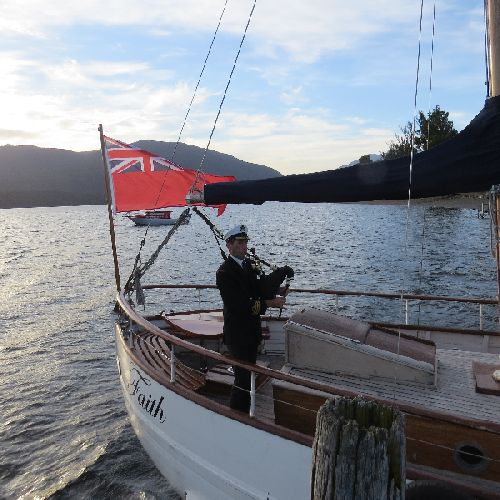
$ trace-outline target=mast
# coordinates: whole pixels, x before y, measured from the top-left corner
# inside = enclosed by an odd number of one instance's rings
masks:
[[[487,27],[487,36],[488,44],[487,48],[489,67],[489,80],[488,97],[494,97],[500,94],[500,6],[498,0],[487,0],[487,9],[486,13]]]
[[[111,203],[111,196],[110,183],[106,158],[104,137],[102,124],[100,124],[98,128],[100,133],[101,151],[103,163],[104,175],[106,191],[106,196],[108,211],[109,227],[111,242],[113,256],[116,287],[118,292],[121,292],[120,275],[116,245],[114,224]]]
[[[500,6],[498,0],[487,0],[486,5],[486,22],[487,56],[488,66],[487,70],[488,78],[488,98],[497,97],[500,93]],[[496,256],[497,270],[498,294],[499,308],[500,306],[500,185],[492,186],[492,192],[494,193],[495,215]]]

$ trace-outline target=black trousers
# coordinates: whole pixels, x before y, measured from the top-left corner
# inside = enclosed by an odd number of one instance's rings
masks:
[[[234,375],[235,376],[230,398],[230,408],[248,413],[250,408],[250,399],[251,375],[250,371],[244,369],[233,365]],[[236,344],[227,345],[230,354],[239,360],[255,364],[258,350],[258,344],[241,346]]]

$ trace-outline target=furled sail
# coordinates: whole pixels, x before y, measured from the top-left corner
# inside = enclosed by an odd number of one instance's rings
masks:
[[[301,202],[349,202],[375,200],[396,200],[407,199],[410,179],[409,157],[357,165],[317,173],[294,175],[254,181],[244,181],[206,185],[204,191],[204,200],[207,204],[230,203],[260,204],[266,201]],[[493,184],[500,183],[500,95],[487,100],[483,109],[462,132],[455,137],[429,150],[415,155],[413,162],[411,186],[411,198],[422,198],[488,190]]]

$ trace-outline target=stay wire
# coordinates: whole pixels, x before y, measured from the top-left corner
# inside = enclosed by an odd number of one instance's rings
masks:
[[[195,205],[192,209],[209,227],[213,234],[220,251],[223,260],[227,260],[227,254],[223,249],[220,242],[224,240],[224,235],[222,231],[209,219],[207,215],[202,212]],[[261,267],[261,264],[266,266],[273,270],[276,270],[277,266],[268,262],[257,255],[254,248],[251,248],[247,254],[246,257],[250,259],[255,264],[259,267]]]
[[[410,143],[411,147],[410,154],[409,175],[408,194],[408,198],[406,218],[405,239],[405,250],[406,260],[408,260],[408,245],[411,204],[411,194],[412,174],[414,151],[417,104],[418,91],[420,67],[422,30],[423,8],[423,0],[421,0],[419,26],[418,49],[415,87],[414,98],[414,102],[413,125],[411,133],[411,139]],[[406,274],[403,268],[400,294],[401,306],[403,306],[403,296],[406,290]],[[397,355],[400,355],[400,347],[401,331],[399,328],[398,335]],[[395,374],[394,379],[397,383],[397,374]]]
[[[225,101],[228,90],[231,83],[232,79],[246,36],[256,5],[257,0],[254,0],[241,41],[240,42],[239,48],[235,58],[223,96],[220,103],[219,107],[209,138],[207,145],[205,149],[199,166],[197,172],[196,177],[191,188],[190,193],[191,195],[195,191],[197,183],[201,175],[203,177],[203,166],[214,134],[223,105]]]
[[[220,251],[223,260],[227,260],[227,256],[222,247],[220,243],[224,238],[223,234],[215,225],[215,224],[210,221],[208,217],[195,206],[192,208],[195,213],[208,225],[215,239]]]
[[[429,87],[428,115],[427,128],[427,133],[426,150],[429,150],[430,136],[430,128],[431,106],[432,87],[433,65],[435,31],[436,19],[436,3],[434,0],[433,11],[433,19],[432,34],[431,47],[430,64]],[[419,288],[421,294],[422,284],[423,263],[425,244],[425,231],[427,207],[424,207],[421,240],[421,253],[419,273]],[[417,321],[418,326],[420,323],[421,305],[421,301],[418,302]]]
[[[207,54],[197,83],[192,97],[190,102],[178,137],[172,154],[170,160],[173,162],[177,149],[179,143],[189,115],[203,75],[206,67],[207,62],[209,57],[218,32],[229,0],[226,0],[222,11],[219,20],[218,24],[215,31]]]
[[[436,13],[436,4],[434,1],[433,12],[433,16],[432,37],[431,46],[430,65],[429,88],[428,114],[427,133],[426,150],[430,149],[429,148],[430,134],[430,124],[431,108],[432,86],[433,66],[434,44],[435,33]]]
[[[145,264],[141,266],[139,265],[140,261],[139,254],[136,258],[133,270],[125,286],[125,291],[131,291],[131,290],[135,284],[136,278],[136,271],[137,269],[138,278],[141,278],[153,264],[163,248],[169,241],[172,236],[185,221],[191,209],[188,206],[181,214],[176,222],[171,228],[161,243]],[[141,241],[141,248],[143,246]]]
[[[410,209],[411,199],[411,192],[412,174],[414,153],[415,139],[416,118],[417,114],[417,103],[420,67],[421,49],[422,28],[423,8],[423,0],[421,0],[419,30],[418,49],[417,64],[416,77],[414,97],[414,104],[413,125],[411,137],[410,163],[409,168],[408,202],[408,213]],[[408,237],[408,230],[405,236]],[[408,217],[407,219],[407,228],[408,226]]]
[[[225,0],[224,6],[220,15],[218,24],[216,28],[206,56],[194,91],[186,113],[173,151],[169,161],[174,164],[174,158],[181,138],[196,95],[210,55],[222,21],[229,0]],[[149,220],[138,252],[137,253],[131,277],[132,277],[139,264],[141,256],[141,252],[145,244],[150,226]],[[163,174],[163,179],[155,202],[152,208],[155,208],[163,191],[168,171]]]

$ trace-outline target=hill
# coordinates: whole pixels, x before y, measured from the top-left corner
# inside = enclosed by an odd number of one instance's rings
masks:
[[[28,146],[7,146],[0,146],[0,208],[94,204],[105,204],[102,160],[100,151],[77,152],[66,150]],[[202,169],[207,172],[224,175],[233,175],[239,180],[266,178],[280,176],[280,173],[266,166],[246,162],[229,155],[209,150]],[[179,165],[186,168],[199,168],[204,149],[179,143],[174,160]],[[138,141],[135,145],[169,158],[173,150],[175,143],[156,141]]]

